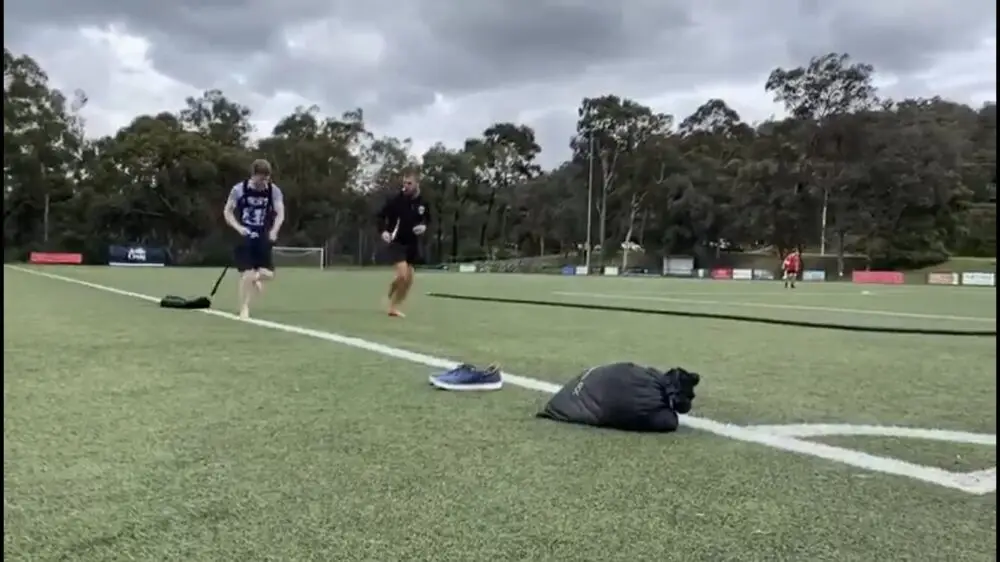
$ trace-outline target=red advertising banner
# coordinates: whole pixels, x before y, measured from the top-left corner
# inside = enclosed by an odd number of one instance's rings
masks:
[[[29,263],[36,264],[53,264],[76,265],[82,264],[83,258],[82,254],[76,253],[61,253],[39,252],[32,252],[29,257]]]
[[[852,274],[852,282],[858,284],[904,284],[904,276],[902,272],[888,271],[854,271]]]
[[[733,279],[733,269],[725,268],[721,268],[719,269],[711,269],[711,279]]]

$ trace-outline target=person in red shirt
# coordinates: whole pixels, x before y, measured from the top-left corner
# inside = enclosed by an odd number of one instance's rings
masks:
[[[798,250],[794,250],[786,256],[783,262],[783,278],[785,288],[795,288],[795,282],[801,269],[801,256]]]

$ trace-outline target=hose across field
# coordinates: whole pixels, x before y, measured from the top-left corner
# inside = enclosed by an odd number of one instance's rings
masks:
[[[938,329],[882,327],[815,322],[715,313],[657,309],[578,303],[464,295],[430,292],[428,296],[438,298],[507,304],[581,309],[586,310],[621,312],[658,315],[725,320],[772,325],[836,330],[856,332],[943,336],[996,337],[996,330],[962,330]]]

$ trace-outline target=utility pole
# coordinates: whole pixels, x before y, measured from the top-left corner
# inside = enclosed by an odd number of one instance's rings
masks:
[[[49,240],[50,226],[50,189],[47,180],[47,175],[45,165],[41,163],[41,159],[36,148],[35,154],[39,161],[40,166],[39,175],[42,188],[44,189],[43,210],[43,239],[44,249],[48,250],[47,245]]]
[[[586,274],[589,275],[591,270],[592,238],[593,193],[594,175],[594,141],[593,132],[588,129],[588,176],[587,187],[588,191],[587,198],[587,214],[586,235],[585,258]]]
[[[49,232],[50,230],[49,225],[50,203],[50,195],[46,192],[44,197],[43,220],[43,241],[46,245],[49,240]]]
[[[828,188],[824,188],[821,215],[820,251],[821,256],[826,254],[827,230],[828,207],[829,193]]]

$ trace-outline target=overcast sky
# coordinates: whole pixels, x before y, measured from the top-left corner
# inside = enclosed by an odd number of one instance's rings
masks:
[[[836,50],[877,66],[884,92],[891,97],[940,95],[975,105],[996,98],[996,2],[981,0],[500,0],[9,0],[4,3],[5,46],[38,59],[58,88],[86,90],[91,102],[84,111],[90,135],[109,134],[138,114],[180,109],[185,97],[214,87],[253,109],[258,133],[267,134],[276,120],[298,105],[318,104],[328,114],[363,106],[371,128],[379,133],[412,138],[420,150],[439,140],[454,147],[496,121],[524,122],[537,129],[546,165],[565,158],[581,97],[611,93],[631,97],[682,119],[710,97],[723,98],[750,122],[781,112],[762,89],[767,73],[776,66],[799,66],[815,55]]]

